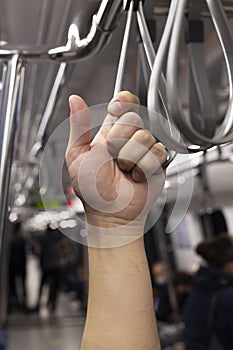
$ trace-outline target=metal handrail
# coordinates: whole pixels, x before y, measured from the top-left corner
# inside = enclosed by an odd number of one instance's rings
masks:
[[[122,0],[103,0],[100,5],[98,12],[92,17],[92,25],[87,37],[80,39],[78,26],[73,23],[70,27],[68,33],[68,40],[65,46],[55,48],[48,51],[48,55],[49,59],[61,63],[60,67],[57,73],[45,111],[39,127],[37,137],[30,154],[30,158],[35,159],[35,149],[37,155],[43,147],[43,140],[47,126],[51,118],[58,91],[59,88],[64,77],[67,63],[71,62],[75,60],[82,59],[97,54],[107,41],[115,28],[116,27],[124,9]],[[22,51],[21,54],[25,58],[29,60],[38,58],[43,59],[46,55],[38,53],[38,57],[36,53],[29,54]],[[0,60],[1,58],[1,49],[0,51]]]
[[[6,75],[4,75],[4,97],[1,101],[1,108],[3,119],[0,126],[1,132],[2,144],[0,148],[0,261],[4,247],[7,218],[9,191],[9,187],[11,175],[14,145],[17,122],[17,101],[20,102],[20,90],[23,86],[20,86],[22,68],[25,62],[43,62],[47,61],[52,62],[63,62],[64,65],[69,62],[96,54],[107,42],[113,30],[117,25],[123,11],[123,4],[122,0],[102,0],[99,10],[95,16],[93,16],[92,26],[90,31],[86,38],[80,39],[78,31],[75,32],[76,36],[75,39],[72,32],[69,33],[68,42],[65,47],[57,48],[51,50],[37,51],[22,49],[0,49],[0,61],[7,65]],[[45,129],[51,114],[45,115],[44,126],[41,125],[41,137]],[[31,153],[37,155],[41,146],[38,142]],[[0,326],[4,317],[0,311]],[[0,282],[2,279],[2,269],[0,269]],[[63,73],[60,69],[58,73]],[[57,80],[59,86],[60,81]],[[60,78],[63,75],[59,74]]]
[[[121,91],[125,69],[127,51],[131,27],[133,15],[133,1],[131,1],[129,9],[127,16],[125,27],[124,38],[123,36],[122,46],[119,59],[117,72],[114,90],[113,96],[114,96]]]
[[[157,116],[162,113],[160,106],[160,101],[158,91],[159,78],[161,73],[163,63],[166,58],[166,50],[169,46],[167,62],[167,73],[166,77],[167,85],[167,102],[169,109],[169,118],[165,115],[169,125],[169,132],[164,126],[164,119],[159,117],[151,116],[151,120],[154,128],[156,130],[167,147],[181,153],[194,152],[207,149],[213,146],[230,142],[233,140],[233,101],[232,97],[233,81],[233,55],[232,51],[233,45],[233,36],[230,28],[220,0],[206,0],[212,18],[223,50],[228,71],[228,76],[230,88],[230,99],[228,109],[224,121],[218,128],[215,119],[213,120],[215,124],[212,131],[208,132],[201,132],[193,127],[193,120],[187,117],[184,113],[176,91],[178,85],[177,72],[179,48],[179,43],[184,15],[186,10],[187,0],[172,0],[167,22],[154,64],[150,81],[148,95],[148,107],[156,112]],[[200,47],[190,47],[191,57],[193,61],[192,71],[195,82],[194,86],[197,91],[198,85],[203,92],[207,93],[207,99],[211,96],[208,88],[206,78],[201,76],[201,67],[197,68],[197,57]],[[180,132],[185,141],[189,145],[181,144],[181,140],[172,136],[172,127],[173,123]],[[202,107],[202,113],[214,114],[214,110],[210,103]],[[203,120],[206,126],[210,124],[209,115]],[[201,102],[202,97],[199,92],[199,101]],[[193,145],[198,145],[194,149]]]
[[[156,56],[151,38],[148,29],[146,21],[144,14],[142,1],[140,1],[139,4],[137,14],[137,20],[139,31],[141,36],[144,49],[147,59],[149,66],[151,70],[152,71]],[[161,102],[163,106],[164,111],[168,120],[169,120],[169,113],[167,107],[167,92],[166,94],[167,84],[163,73],[161,70],[160,75],[160,79],[158,82],[158,87],[157,87]],[[166,162],[163,165],[164,168],[168,166],[175,157],[177,153],[167,148],[168,158]],[[156,130],[154,128],[154,133],[155,131],[158,139],[158,135],[160,139],[160,141],[162,141],[160,133]]]
[[[79,34],[75,29],[75,33],[70,33],[72,37],[64,47],[60,47],[52,49],[48,52],[50,59],[61,62],[70,62],[79,59],[81,59],[92,56],[98,53],[108,41],[113,31],[117,26],[123,12],[123,4],[122,0],[102,0],[98,12],[93,16],[92,21],[92,25],[90,30],[86,38],[80,39]],[[77,39],[73,40],[74,35],[72,34],[76,34],[76,38]]]
[[[72,39],[68,37],[68,41],[65,46],[49,49],[46,51],[41,51],[37,50],[33,51],[25,49],[21,50],[15,49],[0,49],[0,61],[5,61],[11,58],[13,55],[18,54],[23,61],[43,62],[41,61],[70,62],[97,54],[107,42],[114,29],[116,28],[123,12],[123,0],[102,0],[98,12],[93,16],[91,29],[86,37],[81,39],[78,32],[75,32],[76,36],[75,40],[73,40],[73,35],[71,35]]]
[[[122,88],[122,84],[125,71],[125,67],[128,43],[130,34],[130,30],[133,16],[133,11],[135,10],[140,34],[141,36],[144,49],[148,63],[151,69],[152,69],[155,58],[156,57],[151,39],[146,22],[144,15],[143,6],[142,1],[139,1],[137,10],[134,9],[134,2],[135,1],[131,0],[129,5],[128,14],[126,22],[125,29],[119,61],[118,66],[116,80],[114,90],[114,97]],[[161,74],[158,89],[165,111],[167,111],[166,106],[166,82],[163,74]],[[167,167],[174,158],[177,153],[170,151],[167,148],[168,156],[167,161],[163,165],[164,168]],[[156,133],[156,137],[158,141],[163,141],[157,137],[158,133]]]
[[[179,12],[177,10],[177,16],[174,23],[174,30],[171,39],[170,48],[168,58],[168,72],[167,76],[168,88],[169,102],[171,105],[173,119],[176,125],[185,137],[189,142],[195,144],[200,145],[200,149],[205,149],[210,147],[213,145],[221,144],[232,140],[232,136],[227,136],[227,130],[224,131],[224,137],[219,138],[213,137],[208,137],[202,134],[193,128],[191,121],[191,119],[187,119],[184,114],[174,89],[177,85],[177,72],[178,50],[177,42],[179,40],[182,22],[183,17],[187,0],[178,2],[178,6]]]
[[[152,131],[156,133],[167,148],[181,152],[186,151],[186,147],[180,143],[181,139],[179,134],[175,128],[170,117],[167,112],[165,117],[163,117],[160,102],[159,89],[159,85],[161,77],[163,63],[167,50],[168,45],[172,30],[174,21],[176,14],[177,4],[175,0],[173,0],[170,7],[169,12],[167,19],[162,37],[157,52],[154,62],[150,79],[147,98],[147,102],[149,113],[149,117],[151,125]],[[169,134],[165,129],[164,122],[165,118],[167,121],[166,126],[169,130]]]

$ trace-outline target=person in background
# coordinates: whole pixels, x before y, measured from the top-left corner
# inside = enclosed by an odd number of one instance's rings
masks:
[[[192,289],[193,277],[185,272],[176,272],[172,274],[164,261],[157,261],[152,267],[152,271],[156,295],[155,296],[155,309],[157,318],[160,337],[162,348],[165,350],[170,350],[183,348],[183,325],[180,321],[181,313],[186,300]],[[175,299],[175,306],[174,303],[174,297]]]
[[[175,292],[177,303],[179,313],[182,314],[183,309],[185,305],[187,299],[192,291],[193,287],[193,279],[194,279],[193,275],[183,271],[179,272],[177,272],[174,276],[172,280],[173,282]]]
[[[40,286],[38,296],[38,300],[36,310],[39,311],[40,307],[41,298],[44,286],[46,283],[49,287],[49,294],[47,303],[47,307],[52,314],[55,311],[60,284],[61,252],[61,241],[63,237],[58,229],[52,229],[49,225],[44,235],[40,242],[40,255],[41,277]]]
[[[155,290],[155,304],[157,319],[165,322],[172,323],[176,321],[176,316],[174,312],[177,308],[176,312],[181,312],[184,304],[185,300],[191,291],[192,287],[193,277],[189,274],[183,271],[172,273],[169,270],[165,262],[160,261],[155,263],[152,267],[152,273]],[[171,296],[169,292],[169,282],[172,286],[172,291],[176,300],[176,307],[172,307]]]
[[[9,312],[15,310],[19,310],[26,311],[27,303],[26,280],[26,260],[27,262],[26,253],[26,242],[22,234],[21,229],[21,225],[18,221],[15,225],[10,245],[9,256],[9,303],[8,301]]]
[[[203,258],[206,264],[199,269],[195,278],[193,291],[185,302],[183,310],[183,319],[185,323],[185,329],[184,334],[186,350],[213,350],[217,349],[228,350],[232,350],[233,346],[233,238],[227,234],[222,234],[214,238],[205,241],[199,244],[196,249],[197,254]]]
[[[161,261],[157,261],[152,267],[152,273],[155,290],[155,307],[157,319],[160,321],[170,323],[174,322],[175,314],[174,316],[174,311],[171,304],[168,289],[168,283],[170,279],[171,281],[171,274],[165,262]]]
[[[75,293],[74,300],[80,301],[80,307],[85,310],[86,307],[85,302],[85,275],[83,257],[83,251],[81,245],[67,238],[63,238],[61,247],[62,249],[62,264],[61,271],[62,287],[65,292],[71,292]]]
[[[84,100],[78,96],[70,96],[71,113],[70,120],[70,137],[66,153],[66,162],[74,190],[82,201],[85,207],[89,263],[89,285],[87,317],[81,346],[81,350],[159,350],[160,346],[154,310],[151,280],[145,250],[143,237],[145,221],[152,203],[157,199],[163,188],[165,180],[165,176],[161,166],[167,159],[167,152],[161,144],[157,143],[155,138],[149,131],[145,130],[142,119],[133,111],[140,102],[137,97],[128,92],[120,92],[112,100],[108,106],[108,113],[103,124],[94,138],[91,142],[91,115]]]

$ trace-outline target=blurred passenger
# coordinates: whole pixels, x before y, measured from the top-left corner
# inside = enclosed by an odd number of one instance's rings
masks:
[[[182,313],[185,303],[193,288],[193,276],[185,272],[178,272],[174,275],[173,280],[173,284],[174,286],[177,303],[179,313]]]
[[[85,309],[85,277],[83,258],[83,254],[81,245],[69,239],[64,238],[62,242],[62,280],[63,288],[65,292],[74,292],[75,294],[74,298],[81,302],[83,308]]]
[[[169,294],[168,286],[168,282],[171,278],[171,276],[168,268],[165,262],[161,261],[155,263],[152,267],[152,273],[156,292],[155,303],[156,314],[158,321],[166,322],[171,324],[174,320],[174,314],[173,309],[171,305]]]
[[[27,301],[26,284],[26,242],[21,232],[21,227],[20,223],[16,223],[15,227],[10,245],[9,258],[9,312],[15,309],[26,310]]]
[[[155,303],[157,319],[164,322],[172,323],[177,320],[177,312],[182,309],[184,299],[188,295],[191,290],[192,286],[192,277],[184,272],[179,272],[172,275],[164,262],[158,262],[153,265],[152,270],[154,280],[155,292],[156,296]],[[175,306],[174,303],[174,297],[175,299]]]
[[[6,333],[2,330],[0,328],[0,350],[6,350],[7,346],[7,340]]]
[[[152,272],[154,277],[154,285],[157,290],[156,307],[156,314],[158,321],[158,326],[161,344],[163,350],[183,349],[183,325],[180,321],[180,313],[182,312],[183,306],[187,297],[191,293],[192,287],[193,277],[185,272],[177,272],[172,276],[167,266],[164,262],[161,261],[154,264],[152,268]]]
[[[233,346],[233,238],[226,234],[202,242],[197,246],[196,251],[206,262],[207,266],[201,267],[196,276],[194,283],[194,288],[184,307],[183,317],[185,324],[185,330],[184,334],[185,338],[186,350],[218,350],[216,349],[232,350]]]
[[[52,312],[54,312],[56,307],[57,300],[60,284],[60,273],[61,249],[61,240],[63,236],[58,229],[53,229],[49,227],[41,241],[40,253],[41,275],[41,279],[38,298],[37,306],[37,310],[39,311],[41,299],[42,294],[44,285],[47,284],[49,287],[49,294],[47,304],[48,309]]]

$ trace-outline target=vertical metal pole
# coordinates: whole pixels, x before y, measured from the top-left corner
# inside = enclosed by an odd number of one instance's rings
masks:
[[[6,75],[7,69],[7,65],[5,64],[3,64],[2,70],[1,85],[2,83],[0,94],[0,126],[1,124],[2,109],[3,103],[3,97],[4,93],[3,91],[3,87],[5,87]]]
[[[1,130],[2,144],[0,152],[0,287],[0,325],[5,321],[6,309],[6,283],[7,261],[7,241],[6,222],[8,207],[8,197],[11,172],[11,168],[13,157],[13,152],[15,136],[17,116],[16,109],[19,90],[22,64],[18,54],[14,54],[7,64],[7,70],[5,84],[4,96],[3,101]]]
[[[134,3],[135,2],[131,1],[129,10],[127,16],[125,28],[121,50],[120,55],[118,66],[117,74],[115,84],[113,96],[114,96],[122,90],[122,86],[125,69],[126,62],[126,58],[130,33],[133,15],[133,9]]]
[[[48,102],[47,102],[45,110],[43,114],[43,117],[38,130],[37,139],[42,140],[44,139],[46,129],[51,118],[57,101],[57,97],[59,92],[59,90],[62,85],[62,81],[63,81],[65,76],[65,72],[67,65],[66,63],[61,63],[61,64],[57,72],[57,74],[49,96]]]

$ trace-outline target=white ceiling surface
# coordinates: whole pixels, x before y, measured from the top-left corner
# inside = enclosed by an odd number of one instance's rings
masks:
[[[68,0],[0,0],[0,40],[8,41],[8,47],[20,47],[34,49],[41,47],[46,49],[66,44],[68,28],[75,17],[79,25],[81,35],[85,36],[90,26],[90,18],[100,1]],[[54,114],[53,123],[49,126],[48,135],[68,116],[68,109],[67,98],[72,93],[77,93],[84,97],[90,105],[106,102],[111,98],[113,90],[123,28],[124,19],[122,19],[120,27],[114,33],[111,42],[95,57],[70,65],[69,75],[63,86]],[[37,128],[43,112],[58,66],[57,64],[44,64],[40,65],[26,65],[26,81],[22,114],[28,128],[23,130],[29,138],[22,153],[26,159],[35,138]],[[211,82],[215,89],[224,88],[225,80],[221,79],[224,71],[221,51],[212,32],[209,23],[207,27],[206,60],[208,65]],[[232,178],[233,168],[232,164],[221,163],[208,166],[208,176],[212,189],[230,202],[233,195],[233,183]],[[124,87],[135,92],[136,68],[136,48],[135,41],[136,33],[134,28],[129,49],[129,54]],[[56,140],[55,157],[63,157],[65,141],[63,135],[59,133]],[[151,4],[159,5],[159,2],[147,0],[144,5],[148,7],[146,12],[152,15]],[[159,16],[157,25],[159,37],[165,20]],[[37,70],[34,85],[30,85],[30,79],[32,79],[33,69]],[[182,84],[181,89],[184,94],[185,89]],[[18,138],[19,144],[23,143],[22,139]],[[168,188],[172,197],[172,188]]]

